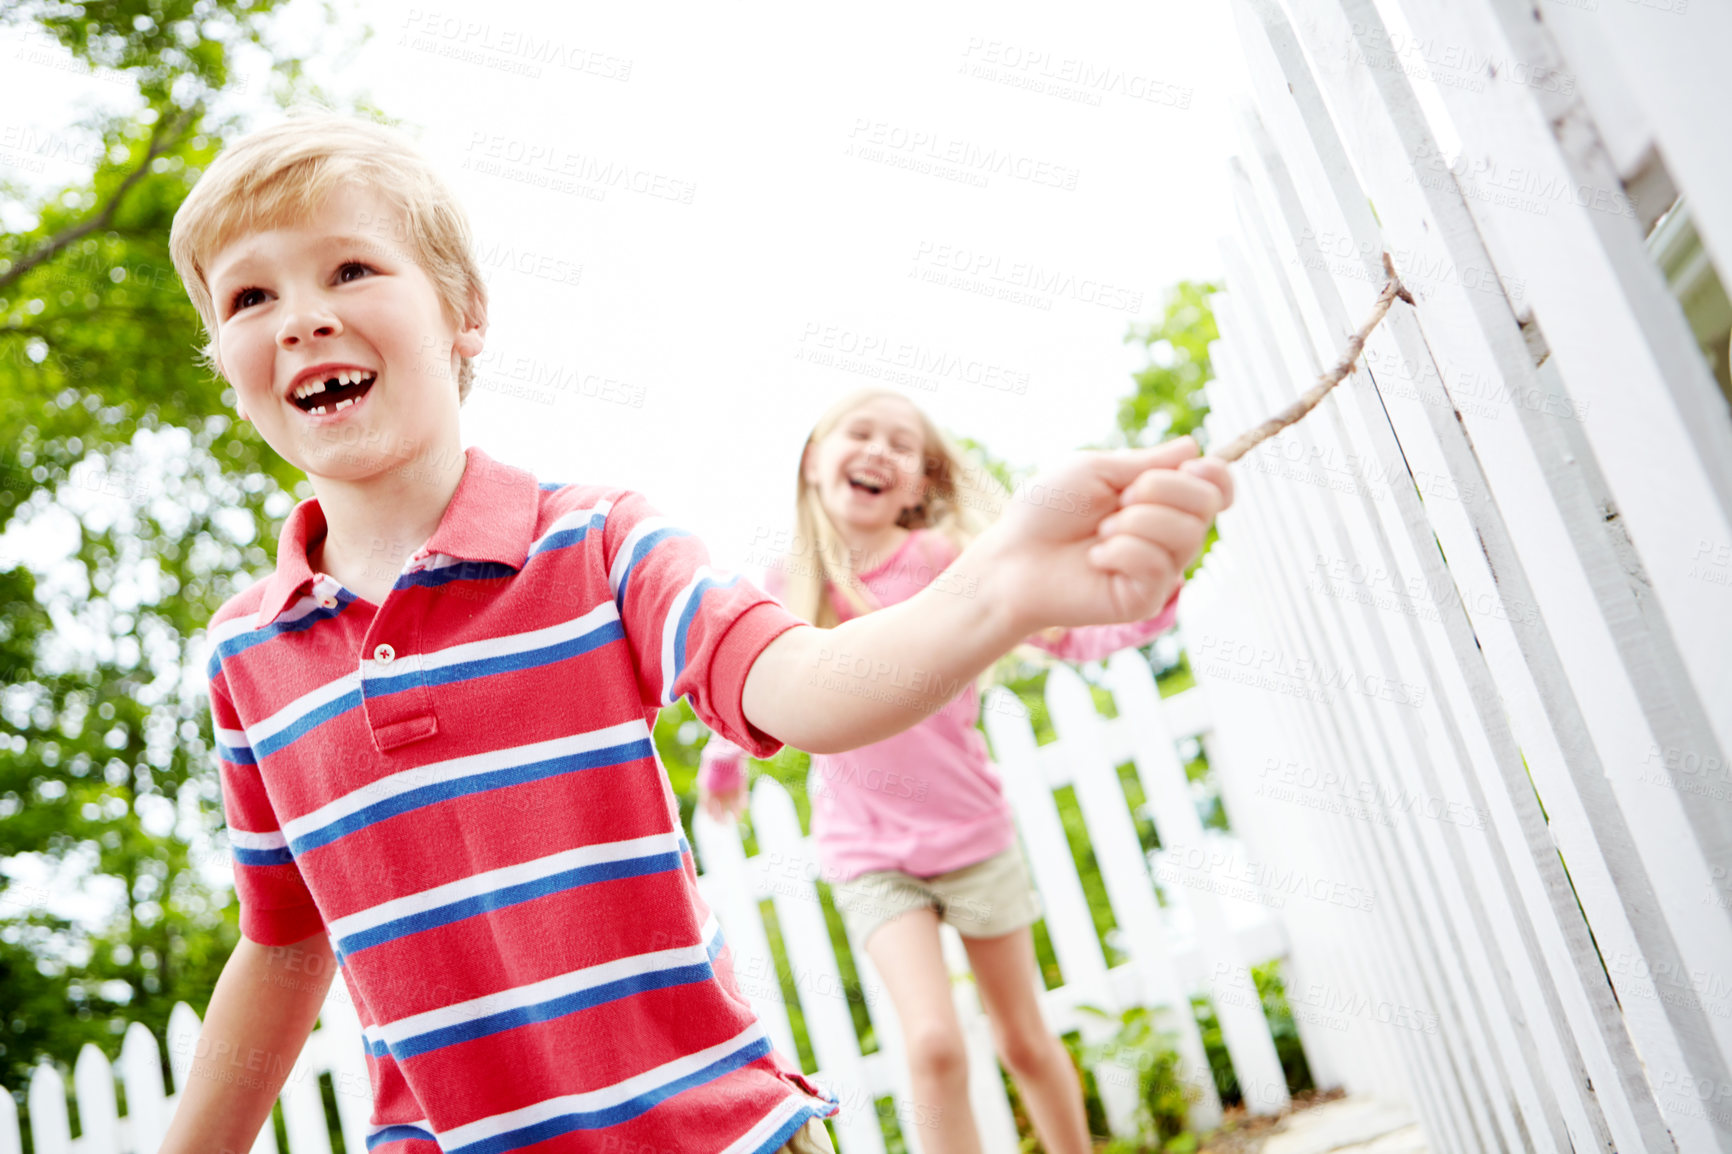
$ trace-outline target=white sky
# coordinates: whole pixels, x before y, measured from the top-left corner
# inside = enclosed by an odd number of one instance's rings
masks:
[[[1140,360],[1121,341],[1130,322],[1150,320],[1174,281],[1220,275],[1217,237],[1229,229],[1230,104],[1244,69],[1223,3],[1109,1],[1079,6],[893,3],[836,14],[792,4],[569,5],[515,0],[419,7],[388,0],[345,4],[345,28],[323,28],[307,0],[291,0],[284,32],[299,43],[345,45],[364,22],[377,34],[357,58],[316,60],[312,72],[333,91],[361,96],[412,126],[469,211],[490,280],[492,324],[478,388],[465,409],[465,441],[545,478],[629,485],[696,530],[721,564],[757,572],[765,558],[752,544],[788,527],[795,459],[808,429],[834,398],[876,379],[837,368],[927,370],[907,392],[943,425],[1018,465],[1035,465],[1111,435],[1117,403]],[[67,127],[84,110],[125,96],[113,80],[89,76],[41,37],[0,28],[0,180],[42,189],[82,178],[95,144]],[[72,891],[42,864],[14,858],[6,870],[69,916],[97,916],[115,895]],[[41,561],[65,535],[44,518],[34,532],[8,533],[0,552]],[[236,100],[274,120],[256,69]],[[929,283],[960,266],[975,270],[964,285]],[[890,159],[946,169],[954,179],[891,164]],[[1033,87],[1061,84],[1075,100]],[[0,224],[29,227],[14,209]]]
[[[809,427],[831,400],[874,379],[802,357],[828,352],[853,368],[896,368],[897,358],[947,366],[905,390],[951,431],[974,437],[1014,464],[1036,464],[1107,436],[1136,359],[1121,341],[1129,321],[1150,319],[1173,281],[1219,275],[1216,237],[1228,229],[1229,94],[1241,87],[1242,63],[1223,4],[1110,2],[1079,6],[896,3],[835,15],[796,5],[560,5],[519,0],[427,6],[372,0],[352,6],[376,31],[371,45],[323,79],[409,122],[470,211],[494,295],[489,346],[464,418],[466,441],[549,479],[602,481],[634,487],[703,535],[719,562],[754,570],[753,537],[787,527],[795,457]],[[118,89],[53,65],[52,50],[0,39],[0,134],[63,129],[75,100]],[[0,153],[0,178],[69,178],[88,149],[70,140],[45,154],[17,135]],[[1022,264],[1056,285],[1022,304],[919,278],[955,272],[947,262],[987,266],[969,287],[1017,290]],[[983,188],[848,153],[875,144],[885,156],[939,163],[947,153],[987,179]],[[340,45],[352,30],[317,28],[302,2],[289,34]],[[1019,86],[1069,77],[1082,102]],[[582,193],[529,184],[564,180]],[[848,356],[855,342],[884,351]],[[965,380],[981,372],[1005,388]]]

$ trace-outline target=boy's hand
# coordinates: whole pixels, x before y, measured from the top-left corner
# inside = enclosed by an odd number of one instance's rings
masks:
[[[713,792],[700,785],[698,792],[698,806],[715,821],[722,822],[730,818],[737,820],[745,812],[747,804],[747,795],[743,784]]]
[[[1157,448],[1086,454],[1022,487],[1002,517],[965,550],[946,573],[955,579],[934,583],[906,601],[845,621],[833,629],[791,628],[772,641],[754,661],[742,691],[741,708],[752,727],[811,753],[835,753],[874,743],[927,719],[1000,655],[1044,628],[1142,621],[1159,614],[1202,545],[1208,524],[1231,501],[1233,485],[1222,462],[1198,459],[1196,443],[1184,437]]]
[[[1015,618],[1032,630],[1044,627],[1130,622],[1154,616],[1166,603],[1183,572],[1200,551],[1210,521],[1232,502],[1233,485],[1224,462],[1197,456],[1197,444],[1187,436],[1154,448],[1084,454],[1024,485],[989,534],[992,560],[985,572]]]

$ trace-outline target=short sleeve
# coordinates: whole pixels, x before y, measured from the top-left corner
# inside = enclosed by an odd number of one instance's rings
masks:
[[[737,574],[710,566],[708,551],[694,534],[658,515],[639,494],[627,493],[612,504],[602,533],[609,584],[634,661],[644,705],[659,709],[687,696],[699,718],[714,731],[760,759],[774,754],[782,744],[751,726],[744,714],[742,698],[746,676],[758,656],[780,634],[803,623],[767,594]]]
[[[250,941],[269,946],[293,944],[314,935],[324,924],[291,853],[263,785],[262,777],[241,722],[223,685],[220,671],[210,684],[211,707],[219,761],[219,780],[233,859],[236,891],[240,904],[240,930]]]

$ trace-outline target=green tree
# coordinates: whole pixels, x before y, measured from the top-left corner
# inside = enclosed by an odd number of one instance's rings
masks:
[[[168,260],[167,239],[174,212],[236,123],[210,114],[211,99],[227,86],[241,45],[268,46],[269,17],[281,0],[23,0],[0,9],[0,19],[136,90],[137,112],[100,114],[65,131],[98,140],[91,177],[45,195],[0,185],[0,200],[34,226],[0,236],[0,528],[65,529],[71,556],[42,579],[15,556],[0,573],[0,858],[28,854],[57,869],[55,888],[82,876],[93,894],[112,903],[112,920],[96,928],[48,915],[44,891],[18,883],[22,863],[12,861],[0,898],[0,1080],[21,1099],[30,1066],[44,1058],[68,1064],[86,1041],[115,1056],[125,1023],[141,1020],[161,1038],[175,1000],[202,1008],[237,934],[228,891],[203,875],[225,855],[210,839],[220,811],[202,684],[200,631],[219,603],[272,561],[274,520],[287,510],[300,478],[243,425],[224,417],[233,398],[197,363],[198,324]],[[279,57],[274,74],[284,100],[299,86],[300,61]]]
[[[1117,423],[1124,444],[1136,447],[1195,432],[1209,411],[1202,389],[1213,376],[1208,347],[1219,335],[1207,298],[1221,287],[1213,282],[1180,281],[1168,294],[1159,320],[1131,326],[1125,338],[1126,343],[1141,345],[1147,353],[1147,364],[1133,375],[1136,388],[1120,401]]]

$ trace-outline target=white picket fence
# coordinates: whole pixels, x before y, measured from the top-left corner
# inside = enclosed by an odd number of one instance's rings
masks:
[[[1411,1102],[1435,1151],[1732,1152],[1732,426],[1726,401],[1651,250],[1692,223],[1702,240],[1689,280],[1732,269],[1732,156],[1723,117],[1732,104],[1732,4],[1700,0],[1254,0],[1231,0],[1255,93],[1239,116],[1238,233],[1226,243],[1227,292],[1218,297],[1210,435],[1229,438],[1293,398],[1330,365],[1381,287],[1387,249],[1418,306],[1397,305],[1368,343],[1359,369],[1317,412],[1246,459],[1220,541],[1180,608],[1190,654],[1216,723],[1208,745],[1236,830],[1264,856],[1338,898],[1286,907],[1288,993],[1318,1078]],[[1649,243],[1644,234],[1677,192],[1686,200]]]
[[[1251,1111],[1271,1114],[1287,1107],[1287,1085],[1248,967],[1285,954],[1285,935],[1270,911],[1282,898],[1253,885],[1222,886],[1206,864],[1243,858],[1235,840],[1203,828],[1177,743],[1206,736],[1209,724],[1197,689],[1161,702],[1146,661],[1129,651],[1104,666],[1118,717],[1101,716],[1082,677],[1064,665],[1051,669],[1046,698],[1059,740],[1038,748],[1026,711],[1012,694],[994,689],[985,702],[986,725],[1027,852],[1064,984],[1041,995],[1053,1028],[1099,1041],[1111,1027],[1079,1005],[1118,1011],[1137,1005],[1160,1008],[1159,1021],[1180,1038],[1181,1074],[1193,1089],[1192,1125],[1204,1129],[1220,1121],[1221,1108],[1188,996],[1209,989],[1240,1087]],[[843,1103],[835,1128],[843,1154],[883,1154],[878,1102],[888,1096],[911,1153],[920,1154],[920,1126],[908,1092],[895,1015],[864,951],[850,950],[879,1049],[863,1055],[817,890],[815,861],[789,794],[773,780],[759,779],[750,801],[757,853],[746,856],[737,829],[698,816],[695,830],[702,892],[720,920],[742,988],[780,1051],[793,1058],[798,1052],[759,903],[771,901],[817,1069],[809,1072]],[[153,1154],[174,1102],[164,1092],[157,1042],[137,1023],[125,1036],[120,1069],[130,1116],[116,1116],[115,1072],[96,1047],[86,1046],[73,1071],[81,1138],[71,1139],[64,1082],[52,1066],[37,1070],[27,1095],[35,1154]],[[347,1149],[363,1150],[371,1105],[357,1020],[338,981],[306,1049],[291,1071],[280,1103],[292,1154],[330,1154],[319,1078],[329,1075]],[[1017,1137],[984,1017],[970,982],[955,985],[970,1048],[971,1099],[987,1150],[1015,1150]],[[1128,961],[1109,968],[1061,822],[1053,791],[1073,786]],[[1138,1082],[1135,1055],[1098,1066],[1094,1073],[1114,1129],[1126,1129]],[[1163,848],[1146,859],[1115,767],[1133,761]],[[176,1086],[182,1083],[199,1043],[197,1015],[181,1004],[170,1019],[169,1059]],[[10,1096],[0,1091],[0,1154],[21,1149]],[[959,937],[946,927],[946,950],[959,975],[967,969]],[[276,1139],[267,1125],[252,1154],[276,1154]],[[237,1078],[249,1074],[247,1055],[228,1058]],[[1151,876],[1159,876],[1168,906],[1160,906]]]

